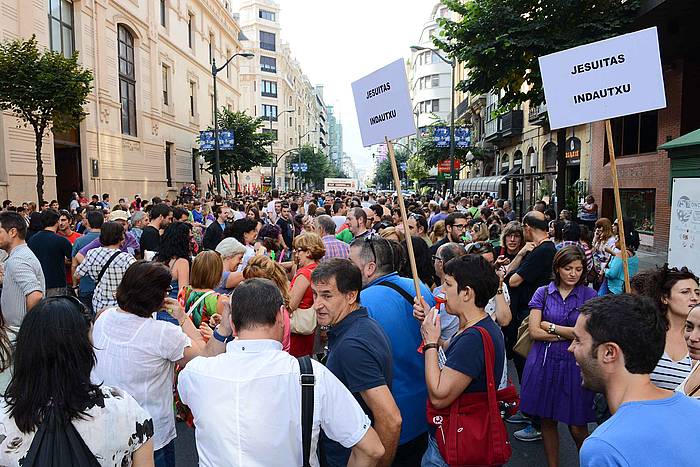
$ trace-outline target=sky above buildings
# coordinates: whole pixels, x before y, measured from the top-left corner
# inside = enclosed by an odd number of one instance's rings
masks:
[[[283,41],[289,42],[293,54],[301,64],[302,69],[314,85],[323,84],[326,104],[335,106],[343,124],[344,150],[351,157],[357,167],[367,170],[373,163],[371,150],[362,146],[351,87],[351,82],[401,57],[406,58],[410,56],[410,45],[418,42],[423,25],[428,21],[435,0],[277,0],[281,8],[280,17]]]

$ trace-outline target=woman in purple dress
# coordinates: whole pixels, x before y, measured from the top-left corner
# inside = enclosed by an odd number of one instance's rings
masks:
[[[586,259],[582,248],[572,245],[559,250],[553,260],[554,279],[549,285],[538,288],[529,304],[530,309],[529,332],[534,342],[525,365],[521,388],[521,409],[523,413],[541,417],[543,442],[549,467],[559,466],[558,457],[559,451],[558,422],[566,423],[579,450],[588,434],[587,423],[594,421],[593,401],[594,393],[582,387],[580,373],[573,356],[567,350],[574,337],[573,328],[579,314],[579,308],[587,301],[596,296],[596,291],[584,285],[586,277]]]

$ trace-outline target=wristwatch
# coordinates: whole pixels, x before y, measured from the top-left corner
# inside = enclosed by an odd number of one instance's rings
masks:
[[[234,338],[232,335],[226,336],[221,335],[218,330],[219,326],[217,325],[213,332],[213,337],[218,341],[225,344],[233,340]]]
[[[554,324],[552,323],[550,323],[549,326],[548,333],[552,334],[556,334],[556,328]]]
[[[431,349],[437,349],[439,348],[439,344],[437,343],[428,343],[423,346],[423,350],[425,351]]]
[[[500,288],[496,290],[498,291],[496,292],[498,295],[503,294],[503,290],[504,289]]]

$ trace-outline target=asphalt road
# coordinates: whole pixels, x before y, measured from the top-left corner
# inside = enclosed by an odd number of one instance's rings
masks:
[[[532,442],[519,442],[511,434],[522,427],[518,425],[506,424],[511,437],[513,453],[511,460],[506,465],[510,467],[547,467],[542,441]],[[194,430],[189,428],[185,423],[177,422],[176,457],[178,467],[196,467],[198,460],[194,438]],[[579,467],[579,462],[576,447],[568,431],[566,425],[560,424],[559,428],[560,438],[560,467]],[[513,380],[517,382],[517,376],[512,365],[509,365],[509,371]],[[591,425],[591,431],[595,425]]]

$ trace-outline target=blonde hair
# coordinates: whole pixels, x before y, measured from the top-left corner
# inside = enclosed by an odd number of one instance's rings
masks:
[[[433,225],[432,230],[429,236],[430,239],[433,244],[439,241],[445,237],[446,233],[445,220],[440,220]]]
[[[203,203],[202,205],[201,212],[203,216],[205,221],[206,221],[206,217],[210,214],[211,214],[211,206],[207,203]]]
[[[383,238],[390,240],[393,240],[392,236],[396,236],[398,242],[404,241],[404,233],[391,226],[382,230],[379,235]]]
[[[282,295],[285,307],[289,307],[289,282],[285,271],[283,267],[266,256],[258,255],[251,258],[243,271],[243,275],[244,279],[259,278],[266,278],[272,280],[278,287]]]
[[[218,252],[211,250],[207,250],[198,254],[193,260],[190,278],[190,286],[194,288],[203,289],[215,289],[221,281],[223,273],[223,260]]]
[[[320,236],[315,233],[307,232],[295,237],[293,241],[293,248],[307,251],[313,260],[318,261],[325,255],[325,246]]]
[[[488,228],[485,222],[478,222],[473,225],[472,230],[473,231],[472,238],[473,241],[488,241],[490,236]]]

